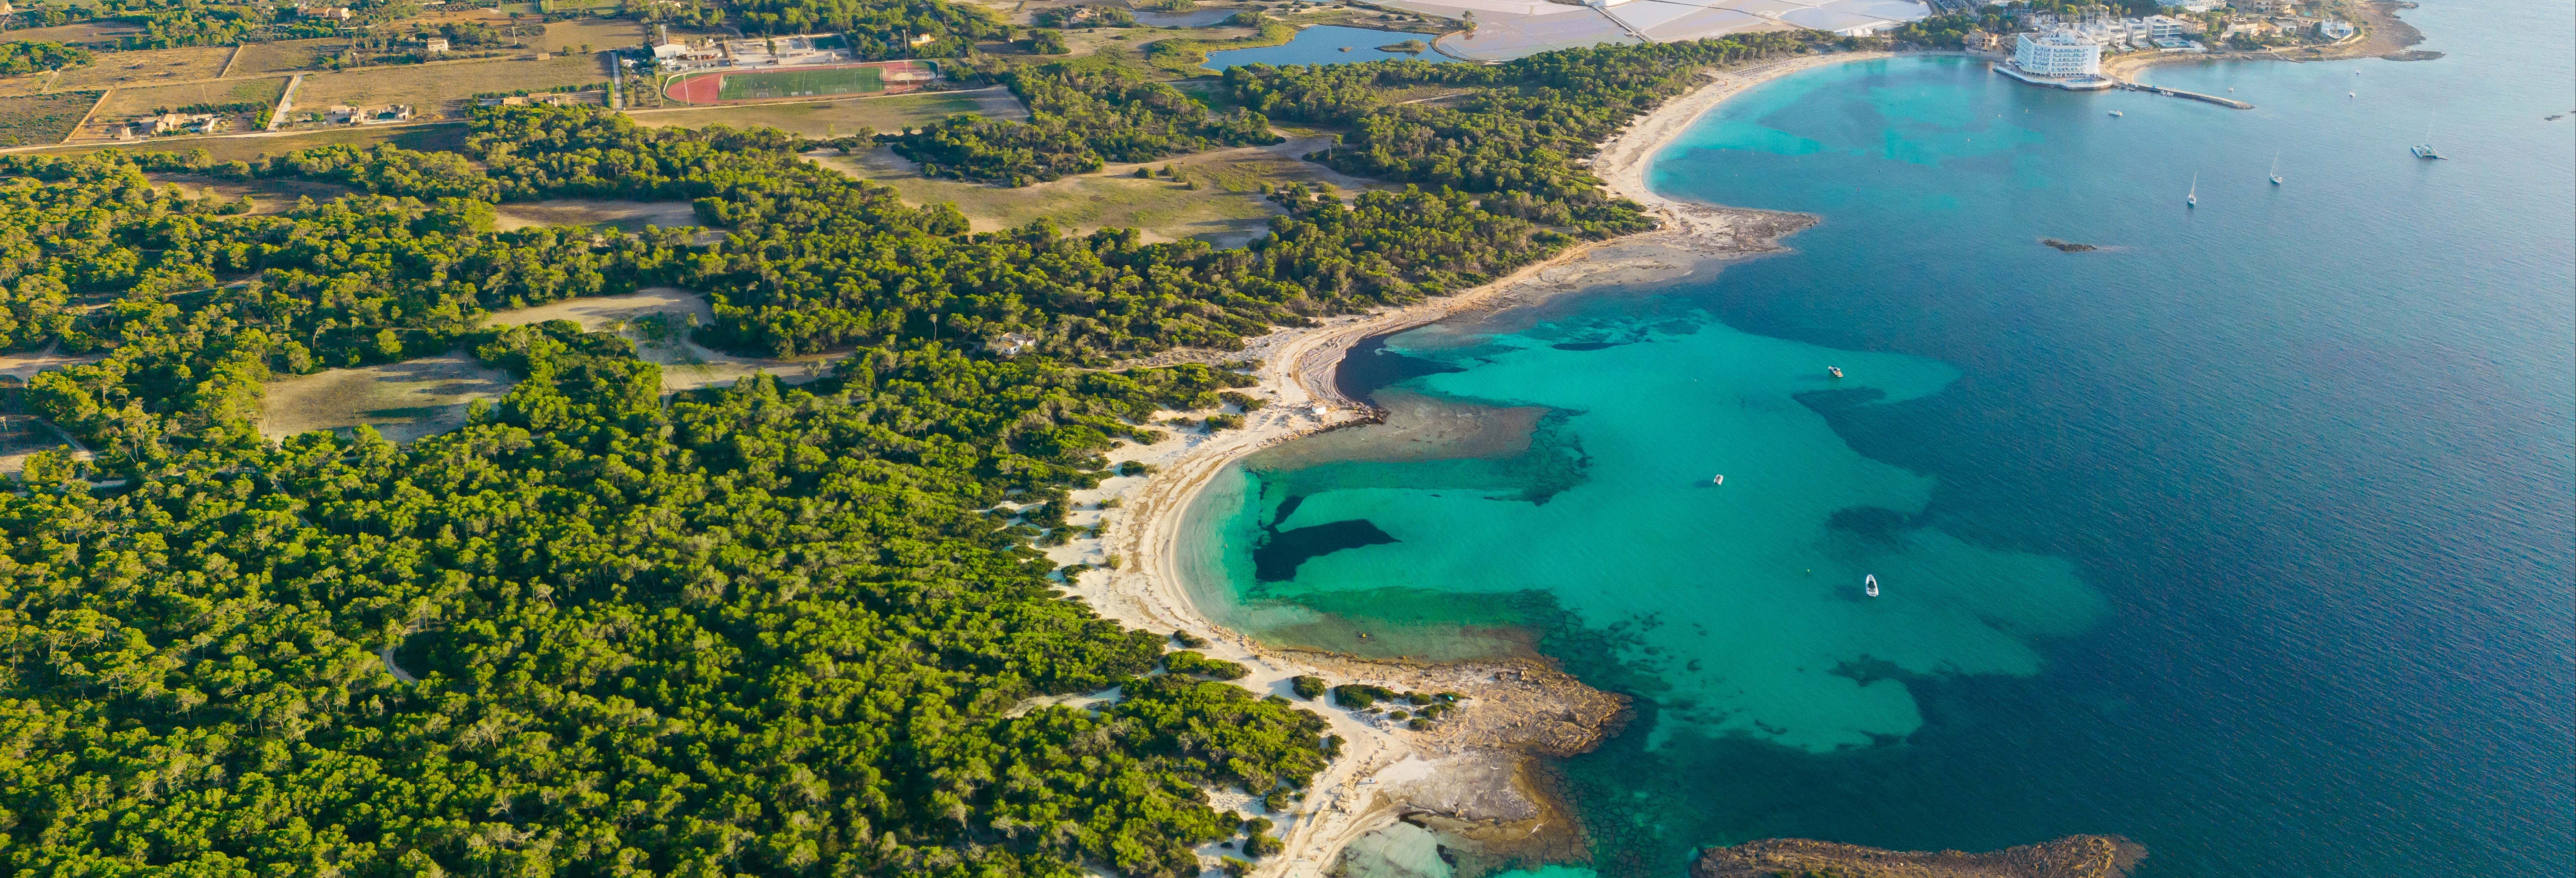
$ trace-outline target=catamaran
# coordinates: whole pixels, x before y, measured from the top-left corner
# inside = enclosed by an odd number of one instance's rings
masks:
[[[1864,579],[1865,593],[1868,597],[1874,598],[1879,596],[1879,590],[1878,583],[1873,574],[1866,574]]]
[[[2427,135],[2424,142],[2411,147],[2411,153],[2420,159],[2431,160],[2440,160],[2446,158],[2438,153],[2430,143],[2433,127],[2429,121]]]
[[[2195,172],[2191,186],[2191,188],[2186,197],[2186,205],[2190,208],[2196,208],[2197,201],[2196,196],[2196,182],[2197,176]]]
[[[2278,172],[2278,164],[2279,154],[2277,151],[2269,177],[2271,184],[2277,186],[2282,185],[2284,181],[2282,177]]]

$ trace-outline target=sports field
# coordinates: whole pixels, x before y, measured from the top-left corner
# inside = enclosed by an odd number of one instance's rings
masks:
[[[671,82],[664,91],[672,100],[689,104],[709,104],[733,101],[868,94],[889,91],[907,91],[936,76],[936,68],[924,62],[902,61],[864,65],[794,68],[748,72],[721,71],[688,76]]]

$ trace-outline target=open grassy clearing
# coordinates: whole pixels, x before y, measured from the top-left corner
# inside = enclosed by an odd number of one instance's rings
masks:
[[[117,88],[98,107],[98,113],[90,113],[90,124],[106,124],[162,111],[175,111],[186,106],[222,106],[226,103],[258,103],[261,109],[278,105],[278,95],[286,92],[286,77],[265,77],[265,80],[215,80],[211,82],[185,82],[181,85],[146,85],[142,88]]]
[[[591,46],[591,51],[604,51],[645,45],[647,26],[637,20],[587,18],[571,21],[559,21],[546,24],[543,38],[530,38],[532,47],[550,51],[569,46],[578,51],[585,45]]]
[[[48,71],[26,75],[0,78],[0,97],[11,97],[41,94],[45,92],[47,84],[54,75]]]
[[[0,353],[0,376],[14,377],[22,381],[30,379],[42,372],[77,365],[99,362],[106,358],[104,351],[87,354],[71,354],[62,352],[57,343],[37,351],[10,352]]]
[[[414,107],[417,118],[460,115],[463,105],[473,94],[527,90],[538,93],[557,86],[593,84],[608,81],[609,75],[596,54],[528,60],[503,60],[427,65],[407,65],[307,74],[294,99],[296,109],[289,114],[292,125],[320,124],[308,120],[333,105],[374,106],[405,103]]]
[[[9,30],[6,38],[11,41],[56,42],[69,44],[114,41],[123,36],[144,34],[146,30],[142,26],[114,20],[96,20],[49,27]]]
[[[665,228],[704,227],[690,202],[646,202],[579,199],[558,199],[498,205],[495,228],[501,230],[548,226],[609,226],[626,232],[640,232],[650,225]],[[720,238],[721,232],[700,236],[705,239]]]
[[[98,100],[101,93],[94,91],[74,92],[0,98],[0,146],[17,146],[60,142],[71,134],[73,128]]]
[[[132,87],[179,81],[217,78],[233,50],[230,46],[181,48],[100,53],[91,64],[63,71],[50,87],[54,90],[73,90],[109,87]]]
[[[299,199],[308,197],[317,202],[330,201],[355,190],[335,184],[288,179],[261,179],[238,181],[193,174],[156,174],[146,175],[152,181],[181,187],[192,197],[214,197],[229,201],[247,196],[253,200],[253,215],[280,213],[293,208]]]
[[[922,177],[916,165],[883,148],[848,157],[819,154],[815,160],[855,176],[892,186],[912,205],[946,202],[956,205],[979,232],[1012,228],[1043,218],[1083,234],[1102,228],[1138,228],[1148,240],[1200,239],[1221,247],[1238,246],[1266,232],[1268,218],[1282,212],[1259,191],[1262,185],[1294,183],[1348,190],[1358,182],[1293,157],[1313,145],[1291,142],[1280,147],[1229,149],[1143,165],[1111,165],[1101,171],[1028,187],[1010,188]],[[1167,164],[1199,186],[1194,190],[1169,178],[1135,178],[1137,167],[1158,169]]]
[[[253,44],[245,47],[241,58],[234,64],[230,75],[236,77],[310,70],[318,56],[326,50],[333,50],[348,44],[348,40],[332,38],[316,38]]]
[[[79,457],[78,449],[62,431],[40,418],[24,415],[0,416],[0,474],[16,474],[24,471],[28,458],[42,451],[63,451]]]
[[[515,383],[506,372],[484,366],[464,351],[396,363],[326,371],[274,381],[265,386],[260,431],[273,440],[322,429],[345,434],[358,425],[373,426],[390,440],[407,441],[463,426],[471,400],[501,396]]]
[[[729,385],[742,378],[764,371],[787,383],[803,383],[828,373],[827,353],[785,359],[740,357],[705,348],[687,340],[692,329],[713,322],[713,307],[703,295],[679,288],[659,287],[621,296],[570,299],[522,309],[495,312],[486,320],[487,325],[521,325],[568,319],[578,323],[587,331],[615,331],[633,343],[640,358],[663,365],[662,388],[665,392]]]
[[[743,105],[680,110],[639,112],[631,115],[639,125],[650,127],[702,127],[719,124],[740,128],[769,127],[814,137],[849,135],[861,126],[885,133],[919,125],[957,113],[973,113],[995,118],[1026,119],[1027,111],[1006,89],[993,88],[966,92],[939,92],[820,102]]]
[[[42,150],[49,154],[72,155],[113,148],[134,152],[183,152],[205,149],[215,161],[253,160],[265,155],[281,155],[301,149],[336,144],[363,146],[384,142],[419,151],[454,151],[462,147],[467,131],[463,124],[424,125],[341,128],[300,134],[203,137],[158,141],[129,145],[85,144]]]

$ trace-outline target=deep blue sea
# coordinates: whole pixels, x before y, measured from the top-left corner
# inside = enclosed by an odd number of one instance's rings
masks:
[[[2149,81],[2255,102],[2252,112],[2136,93],[2078,94],[2021,86],[1964,59],[1911,58],[1828,67],[1762,85],[1716,110],[1658,157],[1652,184],[1672,196],[1819,215],[1785,253],[1649,289],[1606,289],[1394,336],[1360,365],[1400,409],[1511,424],[1512,441],[1440,445],[1345,431],[1252,458],[1197,506],[1199,599],[1224,621],[1278,642],[1435,657],[1538,651],[1595,685],[1637,696],[1637,719],[1600,751],[1556,765],[1604,875],[1679,875],[1698,847],[1789,835],[1904,849],[1990,849],[2077,833],[2125,834],[2151,849],[2141,876],[2563,876],[2576,872],[2576,173],[2576,104],[2576,4],[2429,2],[2405,13],[2444,59],[2163,66]],[[2413,158],[2426,132],[2449,161]],[[2043,237],[2102,247],[2065,254]]]

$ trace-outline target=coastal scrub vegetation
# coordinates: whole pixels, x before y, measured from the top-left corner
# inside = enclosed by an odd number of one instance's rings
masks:
[[[1242,666],[1180,651],[1065,599],[1039,546],[1066,538],[1071,491],[1099,484],[1118,441],[1154,442],[1157,411],[1213,409],[1251,379],[1222,367],[1117,368],[1118,359],[1187,345],[1231,349],[1269,327],[1451,292],[1647,220],[1574,163],[1601,136],[1685,86],[1700,66],[1776,50],[1758,39],[1579,50],[1493,67],[1386,62],[1344,70],[1256,69],[1226,82],[1271,118],[1348,119],[1355,134],[1322,160],[1416,185],[1344,199],[1281,186],[1269,234],[1240,249],[1144,241],[1126,229],[1069,237],[1047,223],[978,234],[950,207],[920,207],[799,158],[821,144],[773,131],[643,129],[602,108],[480,108],[458,152],[329,145],[246,162],[173,154],[0,155],[0,347],[99,353],[105,359],[39,374],[18,400],[82,440],[94,460],[39,454],[0,501],[0,854],[12,874],[684,875],[1175,876],[1200,872],[1199,846],[1236,838],[1248,860],[1282,849],[1267,820],[1216,811],[1208,790],[1233,789],[1282,810],[1341,749],[1317,714],[1229,683]],[[254,426],[271,377],[462,351],[519,379],[453,431],[398,446],[365,429],[267,442]],[[717,314],[698,339],[739,353],[836,353],[829,376],[794,389],[767,377],[672,396],[625,339],[563,322],[487,329],[493,311],[663,285],[705,291]],[[1094,151],[1205,149],[1236,123],[1121,74],[1071,67],[1033,73],[1034,103],[1102,114]],[[680,230],[494,229],[495,204],[561,198],[685,201],[724,237],[702,245]],[[147,172],[334,182],[357,194],[260,216],[150,182]],[[1376,90],[1436,80],[1477,90],[1446,110],[1389,107]],[[1088,712],[1029,700],[1115,688],[1118,700]],[[1336,702],[1400,696],[1344,686]]]

